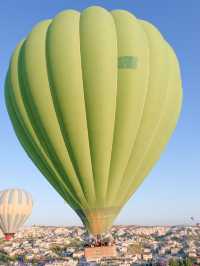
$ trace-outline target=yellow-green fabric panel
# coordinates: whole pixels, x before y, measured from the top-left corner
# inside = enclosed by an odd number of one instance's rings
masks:
[[[34,142],[30,137],[30,135],[26,134],[26,131],[22,125],[22,119],[20,118],[18,119],[19,115],[17,114],[19,114],[17,108],[16,111],[12,102],[13,98],[9,96],[9,89],[7,89],[12,87],[8,83],[5,98],[6,96],[6,103],[9,114],[15,130],[15,132],[21,144],[29,156],[34,162],[38,168],[43,174],[54,188],[58,191],[59,194],[63,197],[70,203],[73,208],[76,208],[81,207],[77,204],[74,204],[74,200],[69,195],[68,197],[68,193],[64,192],[63,188],[64,186],[56,179],[55,178],[56,175],[48,164],[48,160],[45,160],[42,153]],[[69,191],[69,194],[71,194],[71,191]]]
[[[154,27],[149,24],[146,28],[141,21],[141,25],[146,33],[147,41],[149,48],[149,61],[150,69],[148,83],[148,89],[143,110],[142,118],[140,124],[137,135],[127,167],[123,177],[123,180],[121,189],[124,189],[130,183],[130,179],[134,179],[135,177],[138,166],[143,162],[145,154],[151,144],[154,133],[160,121],[162,113],[166,99],[168,82],[169,76],[169,70],[170,66],[168,61],[167,50],[165,42],[160,34]]]
[[[46,34],[50,21],[46,21],[37,25],[29,35],[24,46],[21,68],[22,73],[21,78],[22,78],[21,83],[25,106],[34,129],[43,147],[48,154],[48,156],[52,161],[60,175],[62,179],[67,180],[69,179],[74,189],[81,199],[82,205],[87,204],[84,193],[84,189],[81,186],[71,161],[62,136],[59,124],[57,119],[49,86],[46,64],[46,54],[45,50],[46,44]]]
[[[95,206],[95,195],[94,184],[91,161],[87,125],[85,105],[83,85],[82,74],[80,50],[80,42],[79,27],[80,15],[78,12],[70,10],[70,11],[63,12],[56,16],[49,27],[46,42],[47,66],[51,91],[53,98],[58,120],[61,128],[63,138],[66,144],[70,157],[75,168],[84,192],[86,196],[88,203],[91,207]]]
[[[138,166],[135,176],[129,179],[129,183],[124,185],[124,187],[128,188],[124,198],[123,196],[119,199],[119,203],[124,206],[124,204],[142,182],[147,174],[148,174],[152,167],[159,158],[169,139],[174,130],[180,113],[182,101],[182,88],[180,76],[180,72],[178,62],[174,53],[167,43],[165,43],[167,48],[167,54],[169,58],[169,78],[168,80],[166,100],[164,103],[164,107],[162,111],[162,115],[154,133],[151,143],[148,148],[144,155],[143,161]]]
[[[12,105],[12,100],[10,96],[9,95],[9,91],[7,88],[5,97],[6,97],[7,108],[17,136],[21,144],[28,155],[36,165],[41,172],[47,179],[51,185],[55,188],[60,195],[68,201],[72,208],[80,208],[80,206],[76,203],[75,205],[74,200],[71,196],[68,196],[72,193],[69,190],[69,194],[63,191],[63,185],[56,180],[55,177],[56,175],[52,174],[52,170],[50,166],[49,167],[47,161],[43,158],[41,153],[40,153],[39,149],[36,148],[34,143],[31,139],[31,142],[28,135],[27,136],[24,129],[21,125],[21,120],[18,120],[18,117]]]
[[[19,54],[22,44],[16,48],[11,61],[10,68],[7,78],[8,82],[7,83],[7,88],[6,92],[10,95],[10,104],[6,105],[8,106],[12,105],[12,112],[9,114],[15,116],[14,121],[18,121],[15,126],[19,125],[21,129],[19,136],[25,135],[21,138],[23,142],[27,140],[31,145],[26,144],[27,147],[31,147],[32,152],[29,152],[30,155],[32,153],[34,161],[37,161],[37,164],[44,164],[50,173],[49,179],[51,179],[51,184],[53,181],[54,187],[58,186],[61,191],[63,190],[62,195],[66,195],[63,189],[65,184],[62,181],[48,157],[44,151],[34,131],[30,122],[26,111],[24,105],[19,84],[18,75]],[[76,197],[80,197],[75,190],[74,198],[76,201]],[[74,194],[72,189],[68,191],[70,194]],[[71,185],[67,182],[68,184],[66,188],[69,189]],[[37,158],[38,156],[39,154],[39,158]],[[47,176],[47,174],[44,175]]]
[[[117,90],[117,36],[114,21],[112,15],[105,9],[98,7],[92,7],[82,11],[80,19],[80,44],[83,78],[83,83],[86,107],[91,157],[96,193],[96,207],[106,205],[105,198],[109,174],[110,163],[112,148],[114,128]]]
[[[120,187],[123,178],[124,172],[127,166],[137,134],[143,112],[143,108],[145,101],[147,91],[149,72],[149,50],[146,36],[137,19],[127,11],[113,11],[112,15],[114,19],[117,33],[118,59],[126,59],[127,56],[134,58],[136,61],[136,66],[133,68],[121,68],[119,64],[118,65],[117,101],[115,122],[114,139],[112,149],[112,158],[110,164],[110,171],[107,195],[107,205],[111,206],[115,205],[115,199],[118,193],[122,193]]]

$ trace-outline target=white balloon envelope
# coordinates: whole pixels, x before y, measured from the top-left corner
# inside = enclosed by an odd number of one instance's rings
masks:
[[[0,194],[0,228],[3,232],[6,240],[10,240],[21,226],[22,226],[30,215],[32,211],[33,201],[31,196],[30,193],[20,189],[6,189],[8,190],[1,191]]]

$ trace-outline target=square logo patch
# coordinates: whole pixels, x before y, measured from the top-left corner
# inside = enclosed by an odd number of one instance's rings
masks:
[[[120,56],[122,57],[118,57],[118,68],[121,69],[136,69],[138,64],[138,58],[133,56]]]

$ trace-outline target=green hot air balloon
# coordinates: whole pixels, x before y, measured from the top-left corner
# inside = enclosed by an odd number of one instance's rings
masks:
[[[27,153],[49,182],[77,213],[88,230],[94,235],[102,233],[110,227],[122,207],[137,189],[160,156],[174,129],[180,112],[182,95],[181,82],[178,62],[172,49],[154,26],[147,22],[139,20],[127,11],[117,10],[110,12],[100,7],[89,7],[80,13],[74,10],[67,10],[60,13],[52,20],[46,20],[36,25],[27,38],[20,43],[14,52],[10,63],[5,86],[7,108],[17,136]]]

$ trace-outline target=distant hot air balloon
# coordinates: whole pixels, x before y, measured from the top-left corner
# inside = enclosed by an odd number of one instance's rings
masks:
[[[191,220],[194,221],[194,217],[190,217]]]
[[[3,191],[2,192],[0,198],[0,227],[4,234],[5,234],[5,238],[6,240],[10,240],[14,235],[19,228],[23,225],[31,213],[32,211],[32,206],[33,204],[31,195],[23,190],[19,189],[8,189]]]
[[[140,185],[160,156],[174,129],[181,109],[182,91],[180,74],[178,61],[173,50],[154,26],[147,22],[136,19],[133,15],[126,11],[120,10],[109,12],[103,8],[94,6],[88,8],[81,13],[74,10],[68,10],[60,13],[52,20],[46,20],[36,25],[27,38],[20,43],[14,52],[10,63],[5,86],[7,108],[17,136],[27,153],[49,182],[77,213],[89,231],[95,235],[106,231],[111,225],[123,206]]]

